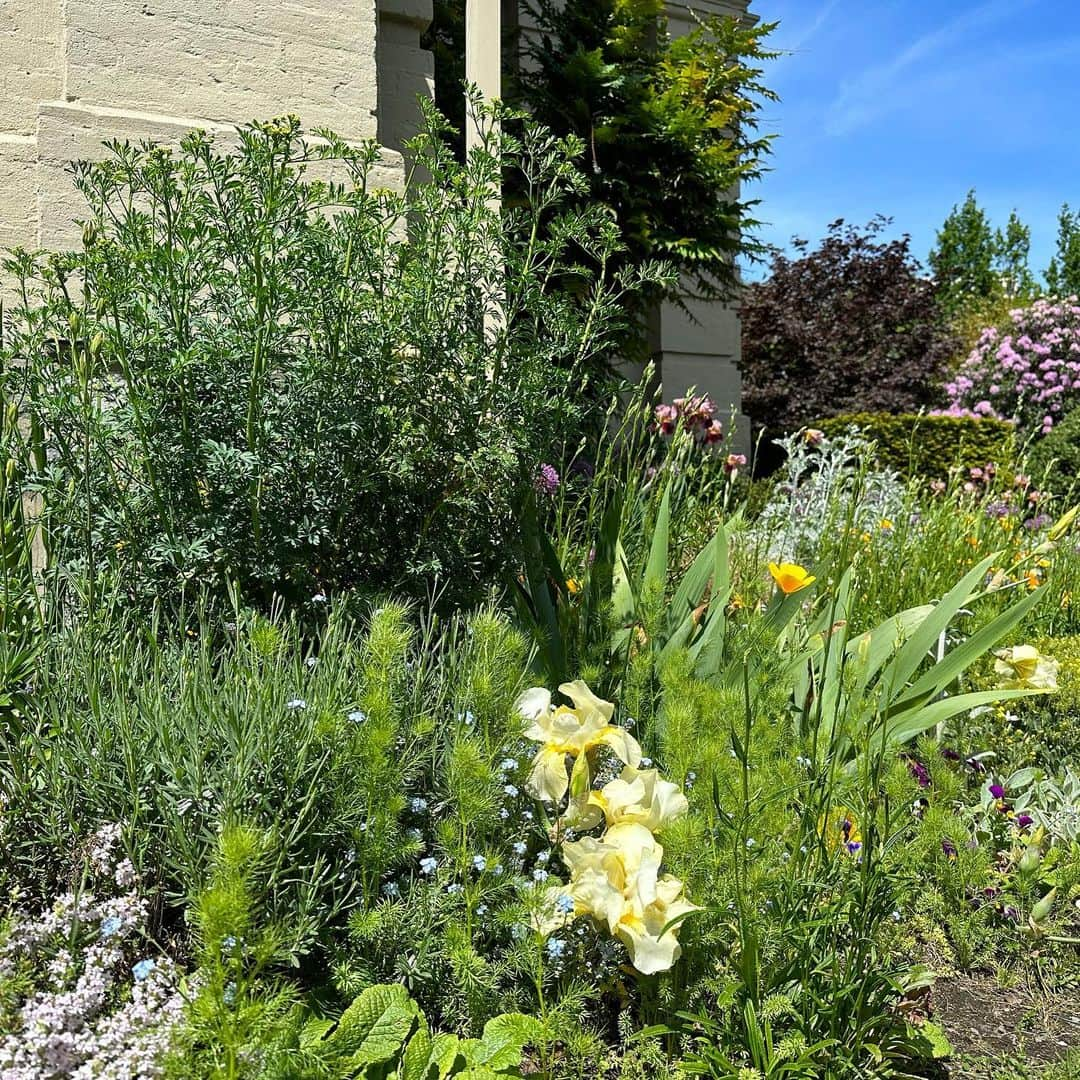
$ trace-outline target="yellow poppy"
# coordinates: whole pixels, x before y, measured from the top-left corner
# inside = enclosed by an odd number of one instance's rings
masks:
[[[790,595],[807,587],[817,579],[800,565],[791,563],[769,563],[768,569],[778,588],[786,595]]]

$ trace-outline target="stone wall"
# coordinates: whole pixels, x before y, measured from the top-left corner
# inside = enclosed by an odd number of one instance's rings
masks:
[[[430,16],[430,0],[386,0],[380,12],[374,0],[4,0],[0,5],[0,236],[0,246],[64,246],[75,240],[81,201],[64,169],[71,159],[98,155],[102,139],[151,139],[173,143],[194,126],[226,136],[237,123],[295,112],[308,129],[325,126],[352,140],[381,137],[390,146],[399,145],[417,94],[429,88],[430,70],[418,48],[419,33]],[[400,155],[390,150],[381,182],[399,185],[402,168]],[[377,49],[402,70],[384,79],[377,76]]]

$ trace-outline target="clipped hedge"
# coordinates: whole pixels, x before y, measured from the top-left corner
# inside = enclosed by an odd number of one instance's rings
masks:
[[[917,414],[851,413],[820,420],[809,426],[824,431],[826,436],[837,436],[853,426],[876,443],[878,461],[882,467],[894,470],[907,479],[914,476],[945,479],[953,465],[965,468],[980,467],[992,462],[1000,468],[1011,468],[1015,460],[1016,447],[1014,427],[1005,421],[985,418],[966,418]]]
[[[1055,494],[1063,496],[1075,492],[1080,481],[1080,407],[1071,412],[1045,436],[1033,444],[1028,456],[1028,469],[1037,484],[1047,488]]]

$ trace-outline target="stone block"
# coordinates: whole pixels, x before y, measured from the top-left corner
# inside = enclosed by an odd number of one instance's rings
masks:
[[[38,102],[60,96],[62,83],[60,0],[1,0],[0,5],[0,102],[4,103],[0,115],[0,132],[31,137],[36,129]]]
[[[138,0],[66,0],[65,96],[70,100],[168,116],[199,117],[218,122],[262,119],[295,112],[307,128],[327,126],[352,139],[374,137],[377,96],[375,64],[375,0],[320,0],[316,3],[279,3],[268,0]]]
[[[0,134],[0,252],[19,246],[33,249],[38,244],[38,210],[36,172],[37,152],[34,137]]]

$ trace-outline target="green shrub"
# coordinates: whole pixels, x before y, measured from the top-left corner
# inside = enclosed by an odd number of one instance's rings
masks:
[[[1012,465],[1016,451],[1012,425],[1003,421],[914,414],[851,413],[820,420],[810,425],[829,436],[838,435],[853,425],[876,443],[878,464],[908,477],[945,478],[952,467],[981,468],[990,463],[1006,468]]]
[[[442,140],[436,116],[427,129],[411,147],[427,178],[399,194],[380,187],[378,147],[303,139],[295,118],[245,127],[231,153],[194,131],[175,153],[149,145],[110,144],[106,161],[75,165],[75,181],[89,207],[82,248],[64,256],[13,255],[6,263],[24,299],[12,309],[0,361],[0,396],[38,420],[47,444],[28,445],[14,429],[9,439],[29,482],[42,491],[53,563],[111,576],[140,600],[237,582],[245,599],[264,605],[276,594],[292,601],[352,587],[439,596],[447,603],[477,596],[513,562],[520,508],[541,466],[577,428],[576,399],[613,335],[630,276],[609,282],[577,265],[584,250],[599,266],[618,245],[618,232],[603,209],[567,210],[567,200],[586,182],[571,160],[580,147],[530,125],[459,164]],[[518,175],[531,196],[504,214],[488,197],[502,170]],[[552,223],[551,236],[537,242],[529,226],[540,217]],[[556,296],[546,285],[553,277],[578,286]],[[498,266],[498,288],[484,283]]]
[[[254,1076],[253,1062],[259,1062],[258,1076],[268,1080],[360,1078],[380,1080],[458,1076],[480,1078],[518,1075],[525,1044],[541,1042],[544,1032],[540,1021],[520,1014],[496,1015],[485,1022],[480,1038],[465,1039],[432,1031],[422,1011],[400,983],[366,986],[339,1014],[325,1015],[324,1002],[303,998],[271,966],[279,957],[282,933],[263,918],[264,878],[275,838],[236,824],[222,833],[211,879],[194,904],[192,913],[198,942],[199,969],[193,981],[199,992],[189,1001],[186,1027],[174,1040],[173,1056],[177,1076],[215,1078]]]
[[[1044,437],[1033,444],[1027,460],[1027,467],[1036,483],[1047,488],[1057,495],[1066,495],[1074,489],[1080,475],[1080,408],[1070,413]]]

